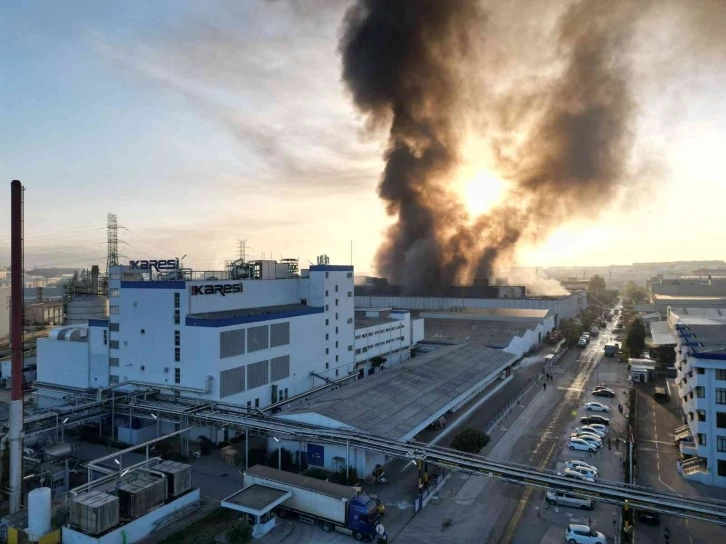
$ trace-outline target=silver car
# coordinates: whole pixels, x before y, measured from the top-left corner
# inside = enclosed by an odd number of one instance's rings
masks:
[[[587,498],[578,496],[570,492],[556,491],[548,491],[546,494],[546,499],[549,504],[559,506],[565,506],[582,509],[583,510],[590,510],[593,508],[593,504],[591,500]]]

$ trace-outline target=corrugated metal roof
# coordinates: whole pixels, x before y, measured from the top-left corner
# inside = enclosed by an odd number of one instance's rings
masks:
[[[245,472],[256,477],[284,483],[292,486],[310,489],[322,494],[341,499],[350,499],[357,495],[354,487],[339,484],[316,479],[309,476],[283,471],[262,465],[256,465],[250,468]]]
[[[653,345],[658,346],[665,346],[677,344],[677,337],[667,321],[650,321],[650,327]]]
[[[505,348],[510,344],[515,336],[521,337],[528,329],[527,325],[520,322],[480,320],[424,318],[424,341],[455,343],[470,343],[497,348]]]
[[[509,353],[473,344],[446,347],[378,372],[374,375],[323,395],[310,402],[308,406],[302,406],[277,414],[280,418],[309,413],[321,415],[359,430],[399,439],[416,429],[466,393],[475,386],[515,360],[516,356]]]

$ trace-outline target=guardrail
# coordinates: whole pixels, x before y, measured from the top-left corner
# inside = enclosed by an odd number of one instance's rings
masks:
[[[492,430],[511,410],[513,406],[517,404],[520,400],[542,376],[541,374],[537,374],[502,408],[497,413],[494,417],[489,420],[484,430],[488,435]]]

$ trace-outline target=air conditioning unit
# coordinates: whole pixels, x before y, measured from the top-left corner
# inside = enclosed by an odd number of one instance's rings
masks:
[[[169,367],[164,367],[164,373],[168,373],[169,371]]]
[[[141,365],[140,368],[141,371],[144,371],[145,369],[145,365]]]
[[[353,323],[353,318],[348,318],[347,321],[348,325],[349,324]]]

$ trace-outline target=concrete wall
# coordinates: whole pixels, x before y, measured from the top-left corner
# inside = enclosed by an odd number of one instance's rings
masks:
[[[199,501],[200,497],[200,489],[194,489],[172,502],[158,508],[146,515],[99,537],[89,535],[68,527],[62,527],[62,544],[121,544],[126,543],[131,544],[142,539],[151,533],[157,522]]]
[[[129,427],[121,426],[117,426],[117,440],[132,445],[139,444],[153,439],[157,437],[157,424],[153,424],[137,429],[133,429]]]
[[[47,338],[41,338],[37,340],[38,362],[38,381],[71,387],[89,388],[88,342],[60,341]]]

